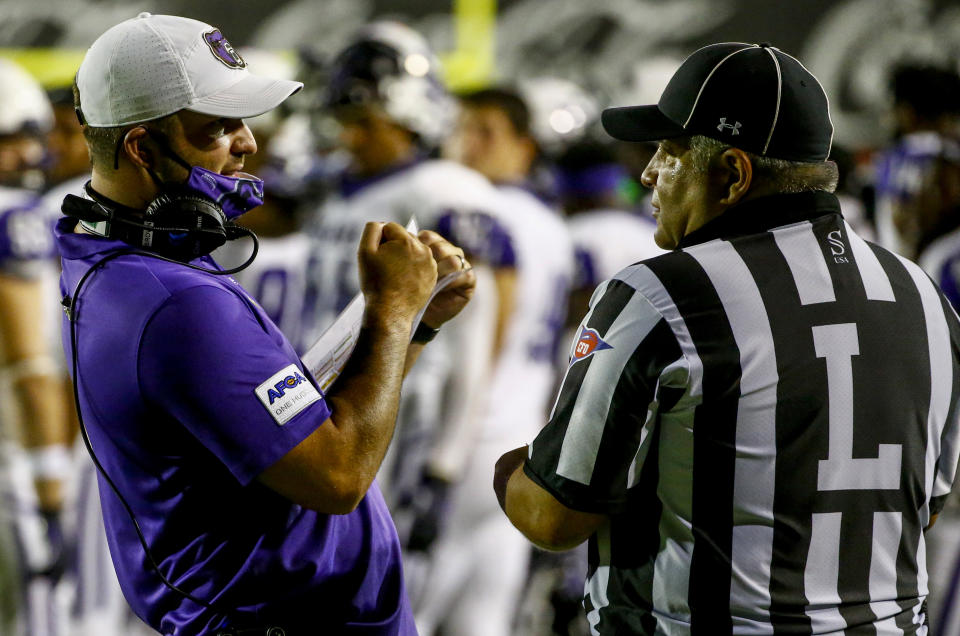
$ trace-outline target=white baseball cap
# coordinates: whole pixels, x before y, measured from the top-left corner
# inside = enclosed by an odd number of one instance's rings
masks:
[[[107,30],[89,48],[77,74],[81,114],[86,124],[92,127],[111,127],[150,121],[184,109],[217,117],[242,118],[254,117],[274,108],[303,87],[302,83],[285,79],[276,79],[250,74],[246,63],[217,28],[199,21],[182,17],[142,13],[136,18],[127,20]]]

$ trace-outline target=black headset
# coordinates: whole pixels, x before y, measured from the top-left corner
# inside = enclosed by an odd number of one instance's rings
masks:
[[[141,211],[118,204],[96,193],[88,183],[84,186],[89,198],[67,195],[61,208],[65,215],[89,223],[105,223],[101,236],[126,242],[130,247],[111,252],[94,263],[80,278],[72,295],[65,296],[61,302],[70,324],[73,396],[82,439],[95,467],[116,495],[130,518],[149,564],[166,587],[187,600],[229,617],[244,619],[235,608],[227,608],[198,598],[174,584],[163,574],[151,552],[132,508],[97,458],[83,420],[80,401],[77,330],[80,294],[87,281],[109,261],[126,255],[136,255],[174,263],[213,275],[229,275],[243,270],[252,263],[258,253],[259,243],[254,231],[227,223],[225,214],[215,202],[193,193],[167,188]],[[208,254],[228,241],[248,236],[253,240],[252,253],[242,265],[224,270],[214,270],[192,264],[190,260]],[[270,626],[249,629],[219,628],[214,632],[219,636],[238,636],[242,634],[274,636],[284,636],[285,632],[281,627]]]
[[[89,198],[67,195],[61,208],[64,214],[88,223],[105,223],[102,235],[107,238],[120,240],[136,248],[140,248],[180,262],[185,262],[210,253],[229,240],[249,236],[255,241],[254,255],[236,271],[248,265],[256,255],[257,239],[252,231],[226,222],[225,214],[215,202],[194,193],[167,187],[141,211],[112,202],[95,192],[88,183],[85,188]]]

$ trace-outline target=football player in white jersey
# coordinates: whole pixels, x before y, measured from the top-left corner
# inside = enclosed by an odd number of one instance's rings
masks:
[[[301,230],[298,215],[298,202],[269,187],[277,182],[273,171],[260,169],[255,174],[266,182],[264,205],[249,213],[250,219],[244,219],[243,225],[256,233],[259,240],[259,250],[253,263],[234,277],[261,306],[301,355],[312,343],[303,339],[304,317],[308,309],[307,274],[312,245],[309,236]],[[214,253],[214,258],[225,266],[241,263],[249,254],[249,244],[237,241],[237,245],[228,243]]]
[[[517,532],[497,519],[497,502],[490,489],[489,461],[512,442],[535,437],[555,382],[555,350],[565,317],[573,263],[572,245],[562,219],[526,185],[537,154],[537,144],[531,136],[529,110],[516,92],[488,88],[462,97],[457,129],[447,148],[448,154],[484,175],[494,184],[505,204],[495,218],[498,229],[487,243],[494,255],[497,302],[493,366],[474,449],[452,496],[449,518],[432,551],[431,590],[416,607],[418,627],[427,636],[441,628],[446,634],[508,635],[522,594],[530,553]]]
[[[484,251],[494,209],[501,204],[499,195],[484,177],[458,163],[427,157],[452,126],[455,104],[443,86],[438,62],[421,35],[398,23],[382,22],[365,26],[333,62],[325,98],[326,112],[339,123],[338,151],[345,167],[328,196],[311,221],[310,232],[315,241],[310,278],[317,304],[316,330],[324,330],[359,290],[355,246],[367,220],[394,221],[404,225],[413,217],[422,229],[436,229],[451,237],[454,230],[474,265],[479,283],[469,307],[426,348],[418,364],[405,381],[397,430],[378,477],[404,543],[428,544],[437,530],[428,523],[411,528],[412,521],[425,519],[416,510],[441,510],[447,483],[455,478],[470,451],[471,432],[490,360],[493,325],[494,296],[490,271],[474,255]],[[408,588],[415,599],[421,585],[419,559],[406,555],[405,560]],[[427,478],[423,466],[429,462],[432,467]]]
[[[43,318],[54,311],[57,301],[52,230],[37,193],[43,184],[42,164],[45,152],[42,137],[53,123],[50,105],[39,85],[21,68],[9,61],[0,60],[0,425],[0,528],[0,532],[13,532],[17,551],[3,553],[0,560],[15,566],[18,580],[10,579],[10,569],[0,574],[0,632],[44,636],[63,632],[64,624],[54,597],[62,565],[62,538],[58,519],[63,498],[63,482],[69,470],[66,417],[62,395],[63,370],[53,352],[57,350],[51,321]],[[11,606],[19,609],[17,618],[10,615]]]
[[[664,252],[653,240],[656,222],[647,211],[648,201],[630,202],[627,198],[628,186],[631,180],[626,168],[619,162],[611,146],[595,141],[585,140],[571,145],[557,158],[555,168],[557,189],[562,203],[576,254],[576,273],[571,293],[570,314],[575,322],[586,310],[589,299],[598,284],[609,278],[628,265]]]

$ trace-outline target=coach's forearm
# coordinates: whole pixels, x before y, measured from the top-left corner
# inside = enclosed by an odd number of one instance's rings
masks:
[[[331,421],[338,431],[338,456],[343,469],[360,480],[359,487],[362,492],[366,491],[378,471],[392,436],[397,415],[402,381],[407,360],[410,331],[410,322],[368,317],[360,333],[356,347],[347,364],[327,398],[332,410]]]

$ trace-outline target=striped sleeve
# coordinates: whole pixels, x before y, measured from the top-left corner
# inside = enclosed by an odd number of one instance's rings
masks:
[[[622,508],[656,436],[652,435],[656,423],[658,377],[663,369],[683,355],[668,324],[646,297],[622,280],[614,279],[601,285],[595,293],[589,311],[580,326],[571,350],[570,363],[549,422],[534,441],[524,468],[527,475],[567,507],[587,512],[614,513]]]

